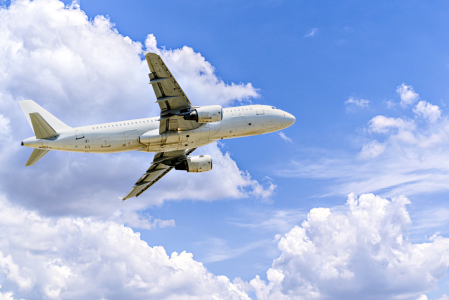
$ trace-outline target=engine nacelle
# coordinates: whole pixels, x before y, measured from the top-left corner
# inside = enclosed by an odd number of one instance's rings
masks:
[[[210,105],[212,106],[207,106],[199,107],[191,111],[188,115],[184,116],[185,121],[186,120],[194,120],[198,122],[199,123],[208,123],[221,121],[223,117],[222,107],[219,105]]]
[[[210,171],[212,168],[212,157],[209,155],[201,155],[199,156],[188,156],[187,159],[175,166],[176,171],[177,170],[187,170],[187,172],[203,172]]]

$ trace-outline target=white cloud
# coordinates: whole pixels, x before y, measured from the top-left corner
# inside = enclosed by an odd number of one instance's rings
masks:
[[[394,101],[389,100],[388,101],[384,101],[384,102],[386,105],[388,109],[390,109],[394,107],[395,105],[396,107],[396,103],[392,102]]]
[[[282,131],[279,131],[277,132],[280,137],[287,143],[292,143],[292,142],[291,138],[287,137]]]
[[[428,120],[428,122],[433,123],[437,121],[441,116],[441,111],[439,107],[439,106],[430,104],[426,101],[420,101],[413,110],[413,112],[417,115],[422,117]]]
[[[429,299],[426,295],[422,294],[424,295],[420,295],[417,299],[418,300],[431,300],[433,299]],[[449,296],[445,295],[443,295],[443,296],[437,299],[434,300],[449,300]]]
[[[394,198],[390,201],[371,194],[362,195],[358,198],[351,194],[348,198],[345,212],[333,212],[326,208],[314,208],[309,212],[307,220],[300,226],[296,226],[283,236],[277,245],[281,253],[267,273],[268,283],[257,277],[249,282],[259,299],[366,299],[367,292],[371,299],[415,299],[424,292],[437,286],[438,280],[444,277],[449,264],[449,239],[436,235],[431,238],[426,243],[414,244],[408,240],[407,232],[411,222],[406,207],[410,200],[403,196]]]
[[[400,103],[402,107],[406,107],[409,105],[414,104],[419,97],[419,94],[415,92],[412,86],[408,86],[403,83],[403,84],[397,87],[396,91],[398,95],[399,95],[401,100]]]
[[[2,293],[0,291],[0,300],[15,300],[13,296],[13,293],[12,292]],[[1,285],[0,287],[1,289]]]
[[[364,145],[360,153],[359,152],[359,157],[362,159],[367,159],[376,157],[383,153],[385,149],[385,145],[382,144],[375,140],[372,141],[368,143],[369,144]]]
[[[31,299],[113,299],[117,298],[138,299],[250,299],[247,295],[224,276],[213,276],[203,265],[192,258],[192,254],[184,252],[167,255],[164,248],[160,246],[151,247],[140,238],[140,234],[135,232],[130,228],[111,221],[94,221],[88,218],[74,218],[70,217],[56,218],[43,217],[37,213],[12,205],[2,197],[0,197],[0,265],[0,271],[6,275],[3,282],[1,299],[12,299],[12,295],[19,298]]]
[[[195,53],[192,48],[185,46],[180,49],[170,50],[158,48],[156,38],[151,33],[147,38],[145,44],[147,51],[159,53],[175,77],[178,78],[183,89],[186,93],[196,105],[220,104],[225,105],[230,103],[235,100],[238,101],[243,101],[258,97],[258,93],[251,83],[243,84],[227,84],[216,76],[214,67],[199,53]]]
[[[415,127],[414,123],[411,121],[406,121],[400,118],[395,118],[387,117],[380,115],[371,119],[369,123],[369,127],[373,132],[382,133],[387,133],[389,130],[394,129],[409,129],[413,130]]]
[[[8,7],[0,7],[0,77],[0,149],[1,153],[0,190],[27,208],[37,209],[45,214],[108,217],[117,212],[122,221],[143,228],[175,225],[173,220],[154,220],[147,216],[138,216],[135,212],[151,205],[158,205],[167,200],[190,199],[208,201],[225,198],[239,198],[251,196],[269,198],[275,189],[274,183],[263,186],[246,172],[241,171],[228,153],[224,153],[214,144],[194,152],[212,154],[215,168],[206,174],[191,174],[173,171],[138,198],[130,199],[122,204],[117,197],[125,195],[135,182],[149,166],[153,155],[142,153],[127,153],[104,155],[57,152],[53,151],[32,167],[23,168],[32,150],[20,146],[20,140],[33,135],[16,100],[27,99],[34,100],[71,126],[85,125],[90,123],[159,115],[159,109],[152,89],[148,82],[149,70],[146,61],[142,59],[143,45],[121,35],[107,17],[99,16],[90,21],[86,14],[75,4],[68,7],[56,0],[17,0]],[[155,36],[149,35],[145,43],[148,50],[159,52],[194,105],[215,104],[227,105],[235,101],[248,101],[259,93],[250,83],[244,84],[225,83],[218,78],[212,65],[199,53],[188,47],[171,50],[157,48]]]
[[[346,101],[345,100],[344,105],[346,105],[346,110],[349,112],[354,112],[356,107],[364,108],[368,108],[369,106],[369,100],[361,99],[355,99],[352,97],[351,97]]]
[[[309,30],[306,35],[304,35],[305,38],[312,37],[313,37],[317,34],[318,30],[318,28],[313,28]]]

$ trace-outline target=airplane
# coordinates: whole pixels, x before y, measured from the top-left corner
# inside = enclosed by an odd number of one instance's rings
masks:
[[[149,78],[160,108],[160,116],[84,126],[72,128],[61,121],[32,100],[18,101],[35,135],[22,141],[20,145],[35,148],[25,166],[32,166],[51,150],[91,153],[111,153],[131,151],[156,152],[151,165],[122,200],[139,196],[165,175],[173,169],[191,172],[204,172],[212,170],[212,157],[208,155],[191,156],[192,152],[197,148],[219,140],[270,133],[289,127],[295,122],[295,117],[289,113],[272,106],[262,105],[250,105],[224,108],[219,105],[193,106],[188,98],[159,55],[151,52],[145,55],[150,71]]]

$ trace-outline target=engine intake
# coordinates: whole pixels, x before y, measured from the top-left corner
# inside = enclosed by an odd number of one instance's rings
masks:
[[[198,122],[199,123],[208,123],[221,121],[223,117],[222,108],[220,105],[212,105],[210,106],[205,106],[197,108],[193,110],[187,115],[183,116],[185,120],[194,120]]]
[[[183,161],[175,166],[176,171],[177,170],[185,170],[188,172],[203,172],[210,171],[212,168],[212,157],[209,155],[201,155],[199,156],[189,156]]]

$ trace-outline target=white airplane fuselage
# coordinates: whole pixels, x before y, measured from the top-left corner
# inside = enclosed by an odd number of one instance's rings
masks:
[[[274,107],[262,105],[251,105],[226,108],[223,108],[223,117],[221,121],[202,124],[199,128],[181,131],[168,131],[159,135],[159,117],[155,117],[99,124],[61,130],[58,136],[51,139],[37,139],[33,137],[27,139],[22,142],[23,146],[41,149],[90,153],[110,153],[132,151],[159,152],[188,149],[203,146],[218,140],[263,134],[280,130],[289,126],[295,122],[295,118],[290,114]]]

